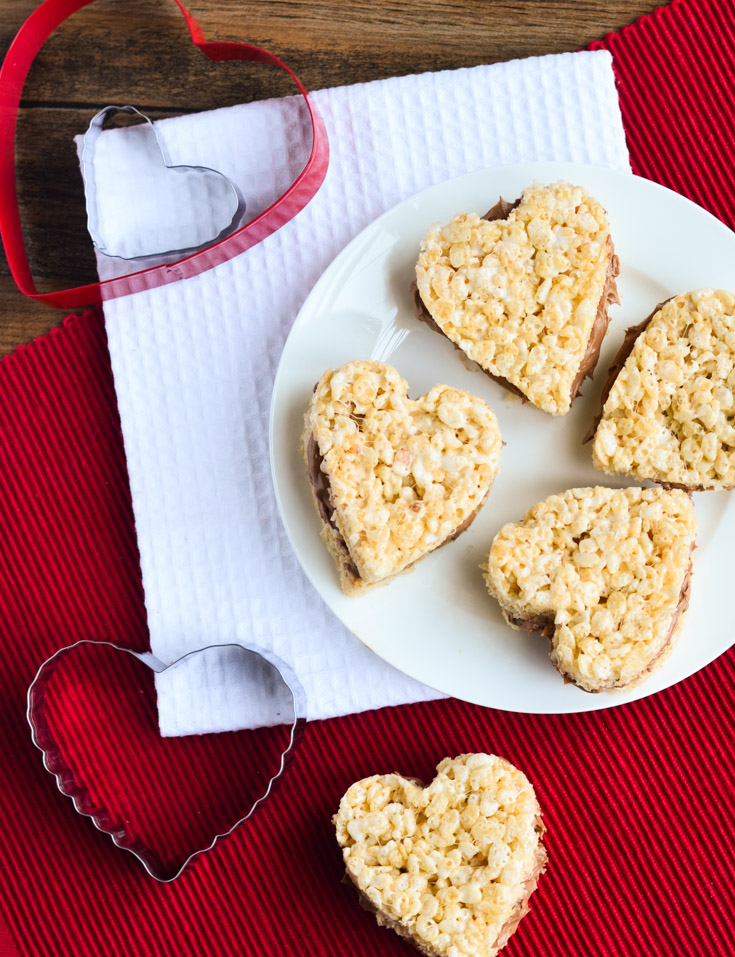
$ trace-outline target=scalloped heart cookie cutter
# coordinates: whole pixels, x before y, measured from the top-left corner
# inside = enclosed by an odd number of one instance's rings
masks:
[[[60,792],[71,798],[78,813],[91,819],[97,829],[109,835],[116,846],[128,851],[140,860],[148,874],[160,883],[170,883],[178,877],[195,858],[213,849],[218,842],[231,834],[251,817],[257,808],[266,801],[284,772],[306,722],[306,697],[303,687],[289,665],[267,649],[236,643],[212,645],[190,652],[167,666],[150,653],[142,653],[107,642],[84,639],[60,649],[42,664],[28,690],[27,718],[31,728],[33,742],[43,755],[44,767],[54,775]],[[288,741],[281,755],[277,770],[270,778],[264,792],[228,830],[214,836],[210,844],[191,853],[175,872],[168,870],[154,850],[131,836],[119,822],[113,822],[105,810],[95,806],[89,790],[76,781],[74,772],[63,759],[46,716],[46,692],[60,661],[82,645],[105,646],[136,658],[158,675],[171,674],[193,658],[216,649],[236,648],[262,671],[258,676],[258,687],[269,685],[280,691],[284,700],[291,699],[291,720],[282,722],[290,726]]]

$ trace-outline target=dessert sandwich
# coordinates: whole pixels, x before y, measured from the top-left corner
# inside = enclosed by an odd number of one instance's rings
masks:
[[[469,527],[488,494],[499,467],[502,442],[495,414],[481,399],[465,391],[438,384],[416,400],[409,399],[407,383],[394,368],[375,361],[355,361],[325,373],[315,387],[305,419],[301,450],[307,466],[314,502],[322,523],[321,537],[335,561],[343,591],[354,596],[409,569],[429,552],[452,540]]]
[[[660,305],[639,325],[628,329],[622,346],[610,368],[601,413],[585,439],[592,440],[593,465],[608,474],[632,476],[640,480],[650,479],[666,487],[676,487],[694,491],[735,487],[735,297],[731,292],[703,289],[680,294]]]
[[[489,592],[499,603],[505,620],[515,629],[536,631],[549,640],[551,661],[566,680],[591,693],[632,688],[642,682],[663,663],[675,645],[689,602],[693,550],[695,546],[696,520],[691,496],[679,489],[590,487],[573,489],[549,497],[533,507],[521,522],[506,524],[494,539],[484,571]]]
[[[586,377],[592,376],[609,322],[608,306],[619,301],[615,282],[619,269],[605,209],[581,187],[559,182],[549,186],[532,184],[514,204],[500,200],[483,218],[475,213],[459,213],[448,224],[431,226],[422,241],[412,293],[417,317],[447,338],[499,384],[548,413],[560,416],[568,412]]]
[[[426,957],[457,957],[463,955],[494,957],[512,936],[529,907],[529,900],[546,865],[541,811],[531,783],[521,771],[502,758],[486,754],[467,754],[439,763],[434,781],[427,785],[395,774],[377,775],[354,783],[342,798],[334,823],[348,878],[357,887],[362,905],[376,916],[378,922],[406,938]]]

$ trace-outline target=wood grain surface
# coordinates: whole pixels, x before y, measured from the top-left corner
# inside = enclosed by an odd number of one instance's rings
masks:
[[[292,93],[292,83],[282,71],[251,64],[210,64],[190,43],[183,19],[172,0],[100,0],[71,17],[49,40],[32,68],[24,91],[16,144],[16,165],[26,243],[37,286],[45,291],[95,280],[94,260],[85,224],[84,202],[73,137],[84,131],[92,115],[104,105],[129,102],[155,118]],[[394,75],[467,66],[578,49],[659,6],[651,0],[424,0],[420,4],[407,0],[192,0],[187,4],[209,40],[232,40],[262,46],[288,63],[308,89],[367,81]],[[26,299],[15,287],[3,254],[0,260],[0,356],[59,324],[64,314]],[[0,57],[4,56],[18,28],[36,5],[28,0],[0,0]]]

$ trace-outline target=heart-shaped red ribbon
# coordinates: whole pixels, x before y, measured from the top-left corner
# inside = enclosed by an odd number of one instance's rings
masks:
[[[91,818],[98,829],[110,835],[117,846],[135,853],[155,880],[167,883],[179,876],[191,859],[208,850],[242,824],[272,792],[304,725],[302,690],[285,664],[238,645],[223,646],[254,658],[252,677],[268,710],[276,706],[285,724],[251,730],[162,738],[158,730],[153,674],[185,668],[214,647],[193,652],[164,669],[149,662],[152,657],[106,643],[83,640],[59,651],[42,666],[28,693],[28,716],[36,745],[43,751],[45,767],[55,775],[60,792],[71,797],[78,812]]]
[[[286,192],[267,209],[253,220],[221,240],[174,263],[155,266],[125,276],[62,291],[39,293],[36,288],[27,258],[21,225],[16,182],[14,152],[18,110],[24,83],[33,60],[51,33],[70,15],[88,5],[95,0],[46,0],[31,15],[17,34],[0,69],[0,232],[12,275],[21,291],[29,297],[53,306],[73,309],[194,276],[225,262],[255,245],[280,228],[304,208],[320,188],[327,171],[329,152],[326,130],[305,89],[287,66],[272,54],[253,46],[235,43],[207,42],[197,22],[179,1],[175,0],[186,20],[193,44],[211,61],[246,60],[278,66],[292,77],[305,101],[311,121],[313,135],[311,153],[302,172]]]

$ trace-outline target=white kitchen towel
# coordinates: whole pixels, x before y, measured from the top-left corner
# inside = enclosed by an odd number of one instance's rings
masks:
[[[462,173],[499,164],[549,160],[578,162],[630,171],[610,55],[606,52],[581,52],[386,80],[312,93],[329,133],[331,157],[325,185],[304,211],[255,248],[203,275],[107,302],[104,311],[126,451],[153,653],[168,662],[199,646],[232,641],[265,646],[290,663],[304,685],[311,720],[438,696],[436,692],[398,673],[370,652],[337,621],[310,585],[290,547],[279,518],[269,472],[268,421],[272,385],[282,347],[297,312],[323,270],[352,237],[382,212],[419,190]],[[298,98],[283,98],[161,121],[158,127],[174,162],[207,166],[230,176],[246,197],[250,217],[266,207],[289,185],[304,163],[310,143]],[[252,714],[224,669],[203,669],[194,677],[158,689],[161,732],[172,736],[269,722]],[[120,161],[119,145],[130,129],[103,133],[94,163],[116,157],[115,176],[97,178],[97,190],[133,190],[141,171]],[[233,706],[225,720],[219,703],[223,693]],[[101,262],[106,276],[114,264]]]

